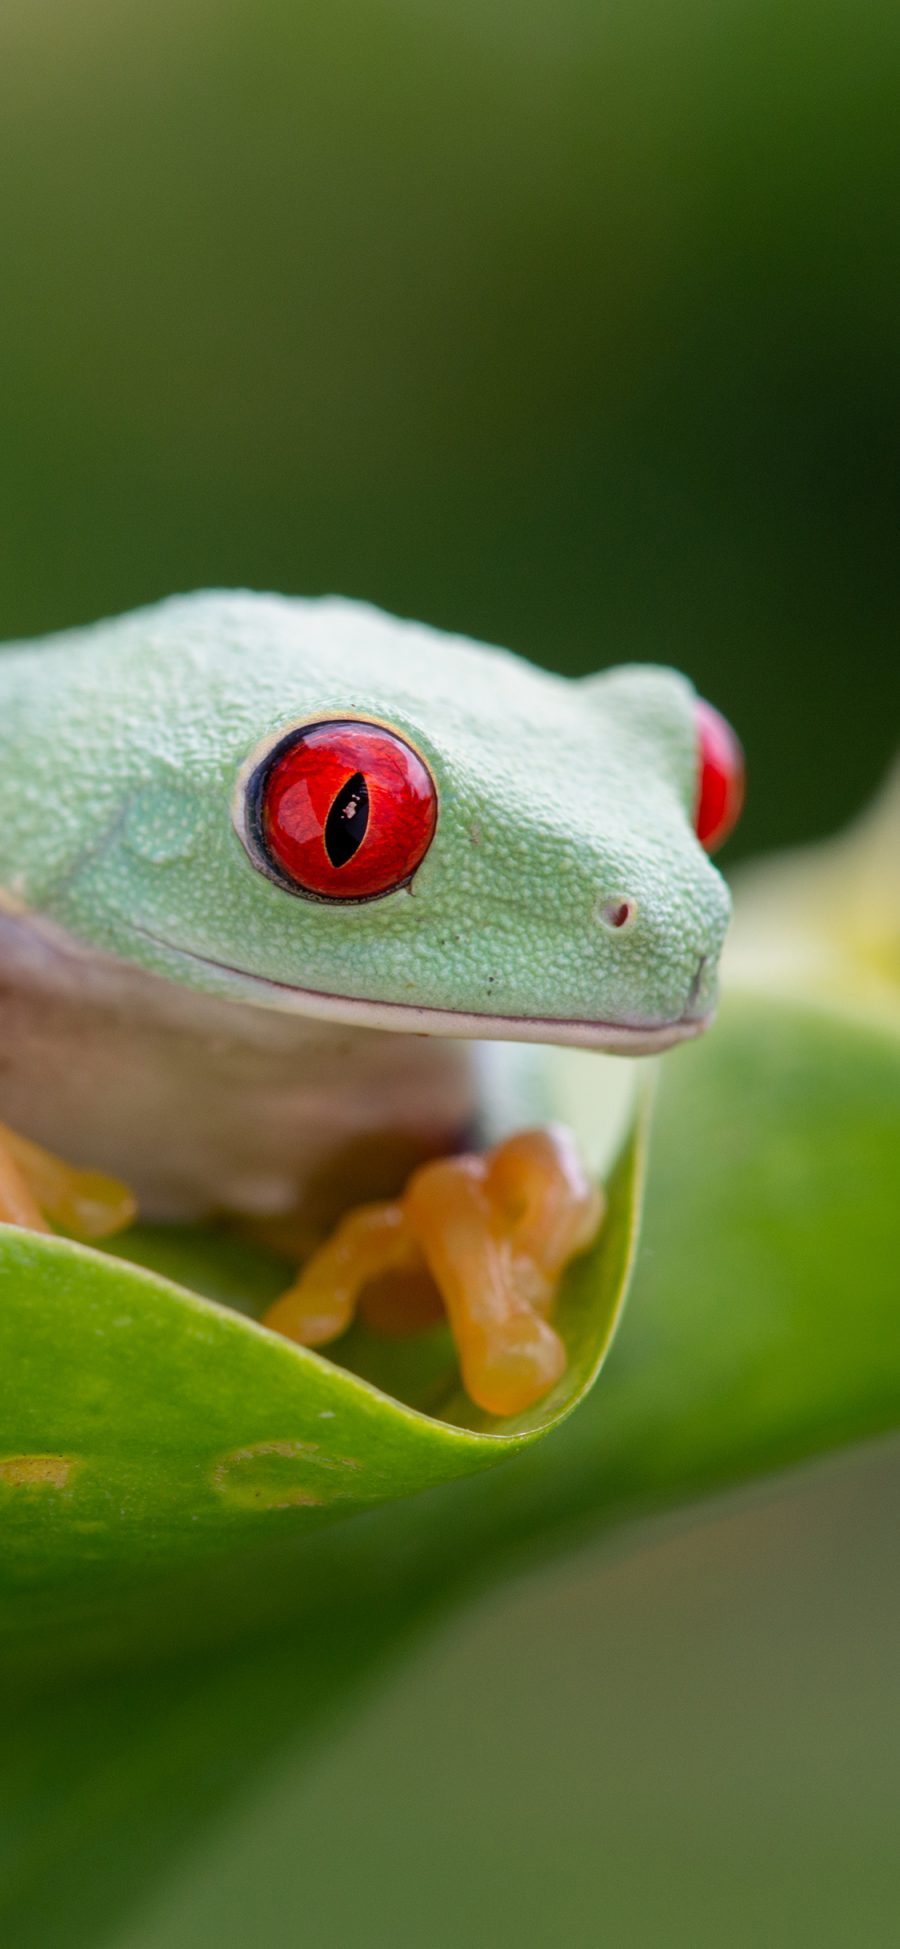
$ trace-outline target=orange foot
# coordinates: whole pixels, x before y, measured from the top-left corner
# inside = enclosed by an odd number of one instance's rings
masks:
[[[137,1208],[131,1192],[117,1180],[92,1170],[75,1169],[46,1150],[0,1125],[0,1222],[44,1233],[56,1228],[86,1242],[108,1236],[131,1224]]]
[[[427,1163],[413,1174],[400,1201],[358,1207],[347,1215],[265,1317],[263,1324],[306,1346],[325,1345],[349,1327],[364,1287],[388,1273],[429,1273],[443,1301],[455,1339],[464,1384],[473,1401],[494,1415],[507,1416],[524,1410],[545,1395],[566,1369],[566,1349],[547,1317],[564,1266],[594,1240],[603,1218],[604,1194],[589,1181],[570,1133],[557,1125],[519,1133],[484,1155],[468,1154]]]

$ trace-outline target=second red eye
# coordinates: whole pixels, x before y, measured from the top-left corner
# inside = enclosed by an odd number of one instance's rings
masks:
[[[714,852],[727,839],[737,822],[743,806],[745,787],[744,755],[740,742],[726,719],[704,699],[697,698],[695,707],[698,744],[698,770],[695,827],[699,839],[707,852]]]
[[[274,876],[294,890],[323,900],[365,901],[406,885],[422,861],[433,838],[437,816],[437,794],[430,772],[420,755],[397,734],[381,726],[349,719],[316,723],[290,734],[258,770],[250,787],[249,812],[255,838]]]

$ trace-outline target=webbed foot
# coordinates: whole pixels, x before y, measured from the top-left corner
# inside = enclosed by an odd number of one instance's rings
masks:
[[[566,1348],[547,1317],[564,1266],[592,1242],[603,1219],[604,1195],[588,1178],[570,1133],[557,1125],[520,1133],[484,1155],[468,1154],[427,1163],[412,1174],[401,1200],[351,1210],[266,1315],[263,1324],[307,1346],[324,1345],[348,1329],[365,1288],[386,1273],[430,1274],[446,1309],[456,1343],[464,1385],[473,1400],[489,1412],[505,1416],[522,1411],[546,1394],[566,1369]]]
[[[100,1172],[73,1167],[45,1149],[0,1124],[0,1222],[41,1232],[57,1229],[83,1242],[98,1240],[127,1227],[136,1215],[136,1201],[126,1185]]]

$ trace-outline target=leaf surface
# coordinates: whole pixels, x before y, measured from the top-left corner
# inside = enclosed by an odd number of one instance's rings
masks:
[[[279,1540],[289,1549],[325,1523],[493,1466],[549,1433],[589,1389],[605,1356],[624,1297],[637,1227],[644,1117],[635,1116],[608,1183],[608,1214],[595,1248],[569,1270],[554,1315],[570,1352],[567,1373],[546,1400],[520,1417],[499,1421],[473,1408],[462,1393],[447,1328],[397,1340],[355,1329],[329,1359],[264,1330],[255,1319],[290,1276],[282,1262],[216,1231],[145,1230],[125,1237],[119,1251],[142,1257],[143,1265],[66,1241],[0,1226],[0,1583],[5,1631],[13,1637],[49,1611],[60,1633],[71,1601],[81,1617],[149,1577]],[[589,1140],[594,1096],[588,1088],[584,1120]]]

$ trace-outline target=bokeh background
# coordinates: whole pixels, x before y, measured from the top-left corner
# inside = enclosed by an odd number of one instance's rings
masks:
[[[0,637],[61,627],[191,586],[237,584],[306,592],[341,590],[579,671],[623,656],[677,661],[735,719],[749,747],[754,787],[740,845],[750,850],[833,826],[861,801],[893,748],[900,700],[898,248],[900,25],[888,0],[486,0],[5,0],[0,30]]]
[[[862,804],[894,753],[900,709],[898,494],[900,447],[900,15],[879,0],[398,0],[5,0],[0,28],[0,637],[43,632],[204,583],[343,592],[516,648],[571,672],[634,656],[678,662],[739,726],[749,750],[752,795],[731,856],[828,832]],[[597,1554],[527,1580],[423,1654],[301,1784],[287,1767],[236,1824],[224,1901],[220,1865],[198,1863],[134,1936],[134,1949],[195,1945],[545,1943],[643,1945],[894,1943],[900,1719],[895,1653],[900,1587],[892,1540],[899,1463],[892,1454],[812,1479],[769,1508],[711,1516],[690,1535],[654,1533],[630,1568]]]

